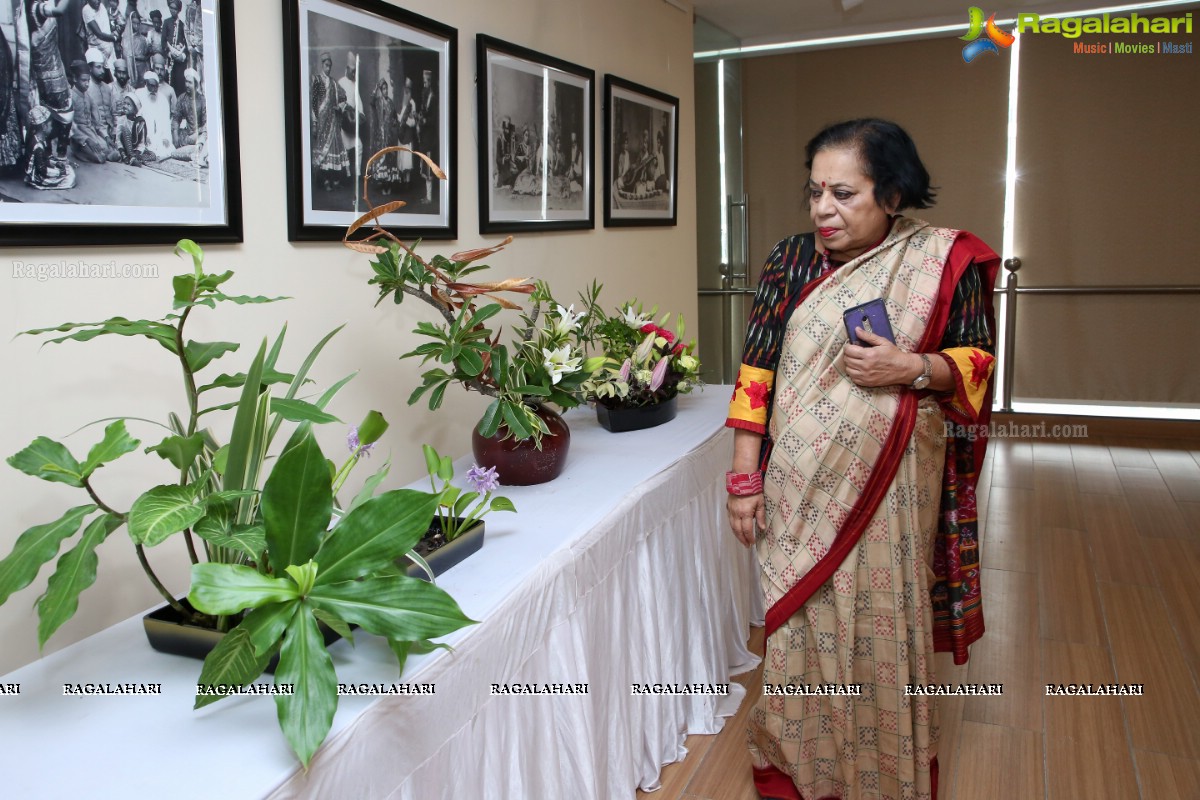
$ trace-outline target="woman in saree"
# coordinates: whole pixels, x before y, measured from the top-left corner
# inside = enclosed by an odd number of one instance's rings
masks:
[[[332,59],[330,52],[321,52],[320,57],[320,70],[313,75],[310,90],[310,113],[312,156],[312,164],[318,175],[323,177],[325,191],[330,191],[342,177],[349,174],[349,159],[343,144],[340,131],[340,119],[347,102],[344,92],[331,77]]]
[[[763,797],[792,800],[937,798],[938,720],[934,696],[906,693],[906,686],[932,684],[934,651],[952,650],[956,663],[966,663],[968,645],[983,633],[974,492],[989,416],[994,324],[991,297],[999,257],[968,232],[940,228],[896,214],[904,208],[927,208],[934,202],[929,177],[908,134],[893,123],[870,119],[835,124],[807,144],[807,197],[815,231],[780,241],[768,260],[758,289],[727,425],[735,429],[733,468],[727,477],[729,523],[741,543],[756,547],[767,615],[763,695],[751,714],[748,734],[756,786]],[[851,320],[860,344],[849,344],[845,311],[873,299],[883,299],[895,343]],[[947,420],[966,426],[970,436],[948,436]]]

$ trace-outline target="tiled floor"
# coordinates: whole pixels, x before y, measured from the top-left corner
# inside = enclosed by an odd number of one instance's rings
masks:
[[[950,698],[941,704],[941,800],[993,800],[997,797],[1058,800],[1200,800],[1200,438],[1097,436],[1070,440],[993,440],[979,493],[983,530],[982,559],[987,635],[973,647],[969,665],[955,668],[947,655],[938,654],[939,682],[1004,683],[1001,697]],[[745,716],[761,689],[761,670],[737,677],[751,695],[718,736],[689,736],[687,759],[664,768],[662,791],[637,796],[662,800],[756,800],[745,748]],[[1045,683],[1144,683],[1143,697],[1046,697]],[[751,647],[762,653],[762,630],[751,631]]]

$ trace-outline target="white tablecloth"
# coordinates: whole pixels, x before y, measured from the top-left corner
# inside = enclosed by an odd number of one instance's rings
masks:
[[[701,395],[681,398],[677,420],[649,431],[609,435],[585,408],[568,414],[573,439],[566,472],[549,485],[505,488],[520,513],[491,515],[483,549],[438,580],[479,623],[445,638],[455,649],[412,658],[400,679],[385,643],[367,634],[331,647],[340,682],[427,683],[436,686],[434,695],[341,698],[331,734],[306,773],[300,772],[278,729],[269,697],[230,698],[199,712],[190,711],[199,662],[152,652],[135,617],[1,679],[21,686],[21,694],[0,696],[0,756],[7,797],[336,798],[618,798],[656,787],[661,765],[681,759],[686,733],[715,733],[742,698],[741,686],[730,683],[730,697],[632,695],[631,683],[721,683],[758,663],[744,645],[747,623],[762,618],[752,555],[735,543],[724,521],[723,475],[731,455],[730,432],[722,427],[729,388],[711,387]],[[162,683],[162,695],[63,696],[63,683]],[[587,683],[588,694],[492,696],[492,683]]]

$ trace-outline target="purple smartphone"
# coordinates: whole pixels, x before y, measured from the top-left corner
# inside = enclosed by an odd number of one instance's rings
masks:
[[[844,324],[847,330],[850,344],[862,345],[855,333],[857,327],[887,339],[894,344],[895,340],[886,311],[883,300],[878,298],[847,310],[843,315]]]

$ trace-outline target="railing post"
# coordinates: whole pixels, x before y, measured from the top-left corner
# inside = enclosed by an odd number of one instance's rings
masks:
[[[1015,257],[1005,260],[1003,266],[1008,272],[1005,287],[1004,353],[1001,412],[1012,413],[1012,401],[1014,370],[1016,314],[1016,307],[1018,292],[1018,272],[1021,267],[1021,259]]]

